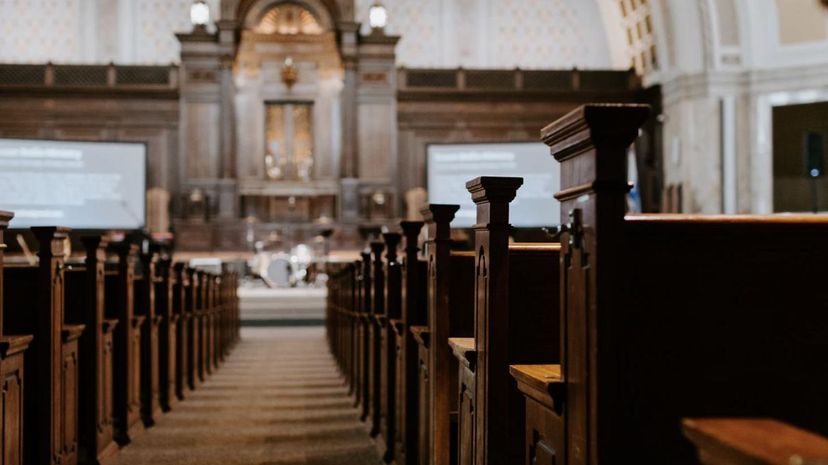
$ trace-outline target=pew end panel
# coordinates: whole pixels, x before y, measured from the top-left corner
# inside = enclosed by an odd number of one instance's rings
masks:
[[[828,292],[818,272],[828,260],[824,239],[828,233],[828,217],[820,215],[735,216],[659,215],[625,215],[627,185],[627,150],[648,115],[648,107],[637,105],[585,105],[543,129],[542,136],[561,166],[561,219],[565,227],[562,237],[562,321],[564,336],[561,361],[566,399],[563,412],[567,462],[573,465],[622,463],[634,457],[637,464],[693,464],[698,462],[692,444],[681,434],[682,417],[771,417],[826,434],[825,414],[828,404]]]
[[[456,432],[457,442],[452,447],[459,465],[475,465],[477,440],[475,434],[475,421],[477,393],[475,387],[475,376],[477,368],[478,353],[475,347],[475,338],[457,338],[451,337],[449,341],[449,345],[455,358],[458,362],[457,381],[453,386],[457,397]]]
[[[23,465],[24,437],[24,427],[26,380],[24,362],[25,353],[33,339],[32,335],[20,335],[16,336],[0,336],[0,378],[3,382],[0,386],[3,390],[1,419],[4,433],[0,449],[0,455],[3,464],[16,465]]]
[[[545,365],[510,365],[510,373],[516,381],[518,389],[522,392],[526,399],[525,436],[525,464],[550,465],[566,463],[563,453],[564,436],[563,421],[561,414],[563,406],[563,382],[560,364],[549,364]]]
[[[0,442],[0,459],[3,465],[23,465],[24,447],[24,438],[25,392],[29,389],[26,385],[25,372],[25,353],[34,338],[31,334],[6,335],[4,324],[5,317],[4,306],[5,299],[3,278],[5,274],[4,268],[5,250],[4,233],[14,215],[10,212],[0,211],[0,378],[3,395],[0,399],[0,423],[4,432],[2,442]]]
[[[111,253],[105,267],[106,297],[107,318],[117,319],[118,323],[113,332],[113,354],[114,362],[112,390],[113,394],[113,422],[115,441],[123,447],[143,432],[144,426],[141,416],[141,348],[142,326],[146,316],[135,314],[135,291],[136,269],[138,258],[138,245],[126,242],[110,243],[107,250]]]

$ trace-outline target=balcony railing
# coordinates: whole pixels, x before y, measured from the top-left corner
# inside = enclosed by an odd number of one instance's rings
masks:
[[[452,69],[413,69],[399,68],[398,73],[398,90],[404,93],[472,93],[477,92],[514,93],[592,91],[628,91],[640,88],[640,80],[633,70],[534,70]]]
[[[13,89],[76,89],[127,91],[141,90],[146,91],[177,91],[179,83],[179,67],[174,65],[164,66],[136,65],[58,65],[50,64],[0,64],[0,88]]]

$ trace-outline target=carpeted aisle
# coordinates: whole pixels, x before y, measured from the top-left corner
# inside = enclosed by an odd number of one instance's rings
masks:
[[[119,452],[117,465],[220,465],[240,464],[256,465],[308,464],[313,465],[374,465],[380,463],[375,450],[330,356],[327,349],[323,327],[307,328],[245,328],[242,332],[242,340],[222,367],[184,401],[177,404],[151,428]]]

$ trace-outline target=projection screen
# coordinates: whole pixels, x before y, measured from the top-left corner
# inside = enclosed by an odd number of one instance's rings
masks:
[[[15,216],[9,227],[17,229],[33,226],[66,226],[77,229],[141,229],[145,223],[146,145],[138,143],[81,142],[11,139],[0,139],[0,209],[14,212]]]
[[[559,203],[552,197],[559,188],[559,165],[549,153],[549,148],[541,143],[489,143],[485,144],[430,144],[427,148],[427,181],[429,203],[459,204],[461,208],[456,215],[452,227],[472,227],[476,219],[476,208],[465,186],[466,181],[479,176],[511,176],[524,178],[524,183],[517,193],[516,199],[510,204],[510,223],[516,227],[541,227],[559,224]]]

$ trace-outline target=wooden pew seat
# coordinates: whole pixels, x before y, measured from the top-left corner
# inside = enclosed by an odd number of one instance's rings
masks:
[[[705,465],[822,465],[828,463],[828,439],[816,434],[776,420],[764,418],[696,418],[683,420],[683,430],[686,437],[696,445],[700,462]]]
[[[510,374],[514,377],[521,392],[542,404],[549,409],[556,410],[556,403],[555,399],[562,385],[562,377],[560,364],[531,364],[527,365],[510,365]]]
[[[475,342],[475,338],[459,337],[449,338],[449,344],[456,357],[460,360],[464,360],[470,363],[473,363],[476,357]]]

